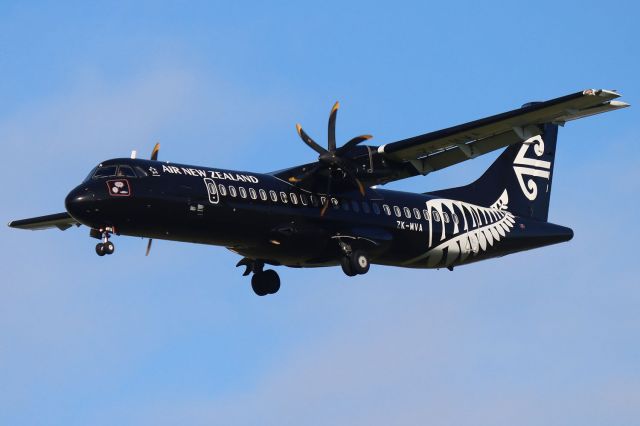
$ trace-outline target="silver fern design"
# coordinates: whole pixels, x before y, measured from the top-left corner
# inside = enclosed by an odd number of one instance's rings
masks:
[[[471,257],[475,256],[493,246],[508,234],[515,224],[514,216],[508,210],[508,193],[505,189],[500,197],[489,208],[459,201],[446,199],[435,199],[426,202],[427,210],[433,214],[429,223],[429,233],[428,252],[404,262],[404,265],[409,265],[419,262],[426,262],[426,267],[450,266],[456,263],[462,263]],[[434,222],[440,221],[441,227],[434,229]],[[434,235],[435,231],[439,235]]]

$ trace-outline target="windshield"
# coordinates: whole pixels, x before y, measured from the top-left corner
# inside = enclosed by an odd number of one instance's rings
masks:
[[[123,164],[119,165],[99,165],[92,170],[84,181],[91,179],[97,179],[111,177],[124,177],[128,178],[147,177],[148,175],[146,171],[137,165],[126,165]]]
[[[115,165],[110,165],[112,166],[107,166],[99,167],[95,172],[93,176],[93,178],[99,178],[115,176],[116,174],[117,166]]]

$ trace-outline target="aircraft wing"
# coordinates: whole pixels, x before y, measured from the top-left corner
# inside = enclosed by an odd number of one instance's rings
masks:
[[[82,225],[67,213],[65,211],[64,213],[60,213],[13,221],[9,222],[8,226],[15,228],[33,230],[39,230],[53,228],[57,228],[63,231],[73,226],[78,226]]]
[[[630,104],[614,100],[622,95],[612,90],[589,89],[546,101],[526,104],[520,108],[499,114],[376,147],[361,147],[350,159],[357,167],[357,177],[368,186],[385,183],[421,174],[427,174],[527,139],[542,133],[542,124],[550,122],[562,125],[569,121],[601,113],[628,107]],[[312,163],[272,173],[284,179],[294,176],[311,167]]]

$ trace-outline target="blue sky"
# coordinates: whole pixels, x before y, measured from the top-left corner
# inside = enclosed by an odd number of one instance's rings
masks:
[[[632,424],[640,417],[640,281],[637,274],[637,216],[640,179],[637,106],[625,110],[574,122],[561,129],[549,220],[574,228],[575,238],[569,243],[448,271],[408,270],[373,266],[368,275],[348,280],[338,268],[317,270],[279,270],[284,285],[276,297],[257,298],[235,265],[237,256],[221,248],[156,241],[150,258],[144,258],[145,240],[116,237],[116,255],[99,259],[86,230],[29,232],[0,227],[0,423],[34,425],[191,424],[507,425]],[[108,2],[3,2],[0,8],[0,145],[2,149],[3,221],[62,211],[64,197],[100,160],[128,155],[133,148],[144,156],[159,139],[163,160],[265,172],[312,160],[315,155],[297,139],[294,126],[297,121],[321,140],[332,103],[341,100],[337,137],[344,141],[356,134],[371,133],[378,145],[587,88],[619,89],[632,105],[640,97],[637,10],[635,2],[444,2],[394,2],[381,7],[369,2],[323,2],[309,6],[294,2]],[[392,188],[421,191],[459,185],[476,178],[496,156],[489,155],[448,170],[394,184]]]

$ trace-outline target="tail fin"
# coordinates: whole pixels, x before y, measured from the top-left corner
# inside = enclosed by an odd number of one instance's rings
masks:
[[[547,222],[557,137],[558,125],[548,123],[543,126],[542,134],[510,146],[504,151],[479,179],[469,185],[429,193],[441,197],[464,201],[482,206],[491,206],[499,200],[502,206],[506,203],[507,210],[518,216],[531,218]]]

